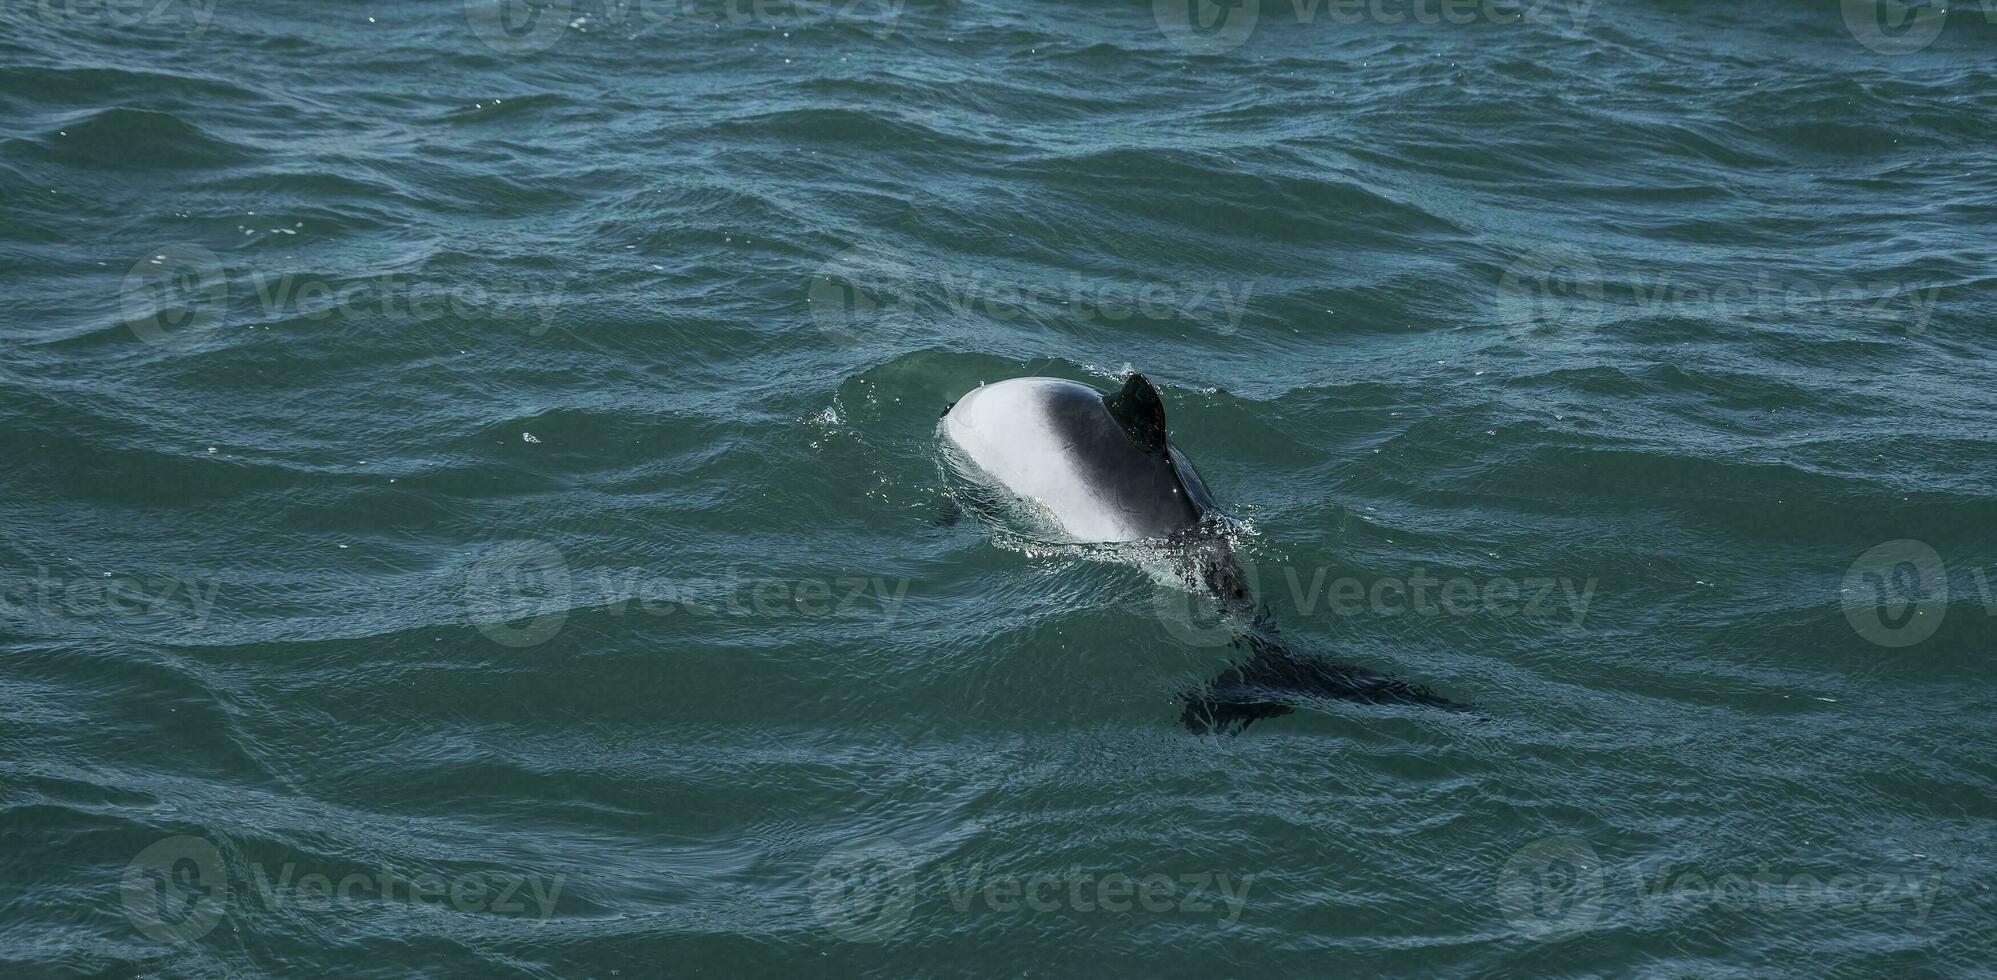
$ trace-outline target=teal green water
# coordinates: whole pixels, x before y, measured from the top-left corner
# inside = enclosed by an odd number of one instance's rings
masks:
[[[1752,1],[1175,7],[1168,2],[559,3],[537,11],[452,2],[354,3],[0,3],[0,575],[0,972],[8,976],[550,976],[1968,975],[1995,971],[1997,531],[1995,25],[1980,10]],[[1240,656],[1214,613],[1129,563],[939,520],[936,413],[978,382],[1045,373],[1107,387],[1134,369],[1160,384],[1176,439],[1235,518],[1262,602],[1294,642],[1478,705],[1477,715],[1323,704],[1222,739],[1186,733],[1174,697]]]

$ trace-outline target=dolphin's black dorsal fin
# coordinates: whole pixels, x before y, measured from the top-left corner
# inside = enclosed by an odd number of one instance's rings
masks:
[[[1120,391],[1103,397],[1104,403],[1108,411],[1134,443],[1147,453],[1163,456],[1167,453],[1167,433],[1163,404],[1155,388],[1141,373],[1134,373],[1126,382]]]

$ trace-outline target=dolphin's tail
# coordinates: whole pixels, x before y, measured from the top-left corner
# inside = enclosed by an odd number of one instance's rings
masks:
[[[1236,734],[1256,720],[1290,713],[1298,704],[1320,699],[1389,704],[1410,704],[1463,713],[1474,709],[1436,694],[1428,688],[1357,666],[1333,663],[1321,657],[1287,648],[1266,624],[1256,624],[1245,637],[1252,652],[1248,660],[1227,670],[1202,688],[1185,693],[1182,721],[1194,733]]]

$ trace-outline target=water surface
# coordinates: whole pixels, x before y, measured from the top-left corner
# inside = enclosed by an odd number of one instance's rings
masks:
[[[1144,2],[557,5],[524,22],[460,4],[171,3],[157,11],[66,1],[0,5],[0,442],[7,463],[0,514],[0,965],[21,975],[1187,975],[1956,975],[1990,970],[1997,707],[1988,679],[1997,604],[1997,389],[1992,389],[1997,25],[1970,6],[1877,33],[1843,4],[1632,2],[1238,7],[1206,31]],[[978,382],[1042,373],[1108,387],[1138,369],[1162,386],[1175,437],[1234,516],[1269,609],[1297,641],[1479,705],[1479,717],[1347,705],[1299,713],[1222,740],[1183,732],[1174,696],[1238,656],[1211,615],[1133,566],[939,523],[936,413]]]

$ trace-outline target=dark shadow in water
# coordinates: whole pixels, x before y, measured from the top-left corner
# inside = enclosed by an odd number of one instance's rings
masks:
[[[1183,725],[1195,733],[1237,734],[1256,720],[1284,715],[1312,702],[1343,701],[1373,704],[1407,704],[1465,713],[1473,708],[1434,693],[1431,689],[1355,665],[1336,663],[1312,652],[1295,649],[1280,636],[1266,610],[1259,608],[1246,585],[1223,520],[1207,520],[1172,543],[1186,582],[1215,598],[1224,614],[1242,624],[1236,646],[1246,645],[1251,652],[1247,661],[1228,669],[1206,685],[1184,693]]]
[[[1374,704],[1404,704],[1432,707],[1454,712],[1469,712],[1473,708],[1433,693],[1428,687],[1401,680],[1359,666],[1335,663],[1318,655],[1289,648],[1267,624],[1257,623],[1242,636],[1252,653],[1246,662],[1230,668],[1203,687],[1181,695],[1186,706],[1181,719],[1187,729],[1196,733],[1237,734],[1256,720],[1284,715],[1311,701],[1347,701]]]

